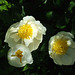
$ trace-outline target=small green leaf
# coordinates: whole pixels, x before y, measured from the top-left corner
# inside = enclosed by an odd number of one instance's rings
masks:
[[[28,69],[28,66],[26,64],[22,71],[24,71]]]
[[[51,19],[53,13],[54,12],[50,11],[46,13],[46,17],[49,19]]]
[[[44,3],[45,5],[47,2],[47,0],[45,0]]]
[[[67,26],[66,25],[60,26],[62,25],[56,25],[57,28],[63,29]]]

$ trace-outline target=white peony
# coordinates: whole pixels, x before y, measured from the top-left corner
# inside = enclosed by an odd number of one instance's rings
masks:
[[[22,67],[26,65],[27,64],[32,64],[33,62],[32,56],[28,48],[26,47],[24,46],[26,45],[18,44],[13,48],[10,48],[9,52],[8,50],[8,62],[11,66],[18,67]]]
[[[43,35],[45,35],[46,29],[40,22],[41,21],[36,21],[34,17],[30,16],[27,16],[22,19],[24,20],[20,20],[22,21],[16,23],[12,25],[11,25],[6,34],[5,39],[4,41],[8,43],[9,47],[13,47],[17,44],[23,44],[27,46],[31,52],[34,50],[36,50],[41,42],[42,42],[43,38]]]
[[[71,39],[75,37],[69,32],[66,32],[62,31],[58,33],[54,36],[50,38],[49,43],[49,53],[50,57],[55,61],[53,62],[59,65],[73,65],[75,61],[75,42]]]

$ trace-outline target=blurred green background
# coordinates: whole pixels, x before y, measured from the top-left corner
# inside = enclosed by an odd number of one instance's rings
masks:
[[[75,35],[75,0],[0,0],[0,75],[75,75],[75,64],[71,66],[61,66],[54,64],[53,60],[49,57],[48,50],[48,42],[51,36],[55,35],[57,32],[62,31],[66,31],[70,32]],[[14,67],[8,64],[7,55],[9,48],[7,43],[4,43],[5,35],[7,30],[10,26],[11,25],[16,22],[20,21],[24,16],[26,16],[29,15],[30,17],[30,15],[34,16],[36,20],[40,20],[40,21],[47,29],[46,35],[44,36],[43,41],[40,45],[38,49],[37,50],[32,52],[32,54],[34,62],[32,65],[27,64],[25,67],[19,68]],[[75,40],[74,38],[73,40]]]

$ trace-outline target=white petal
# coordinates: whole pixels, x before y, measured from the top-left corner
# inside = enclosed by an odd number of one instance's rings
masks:
[[[73,42],[71,43],[70,47],[75,48],[75,42],[71,41]]]
[[[15,42],[18,42],[20,39],[18,35],[16,34],[18,33],[15,33],[10,36],[10,37],[14,39]]]
[[[13,32],[17,32],[19,28],[17,28],[11,27],[10,32],[12,33]]]
[[[35,21],[34,23],[36,27],[37,25],[38,30],[40,33],[45,35],[46,29],[47,28],[43,26],[40,22],[41,21]]]
[[[32,51],[37,49],[39,46],[39,44],[42,42],[40,40],[34,39],[32,43],[28,46],[30,51],[32,52]]]
[[[28,23],[29,22],[35,21],[35,18],[31,16],[27,16],[22,18],[24,19],[22,21],[21,19],[19,26],[23,25],[24,23],[24,25]]]
[[[21,40],[20,40],[16,42],[15,41],[13,38],[9,38],[8,37],[7,42],[9,46],[9,47],[13,47],[17,44],[20,44],[21,42]]]
[[[29,39],[24,39],[25,44],[28,48],[29,44],[33,42],[33,39],[31,38]]]
[[[75,61],[75,48],[70,48],[70,46],[67,52],[68,55],[71,56],[74,61]]]
[[[26,53],[25,54],[25,59],[27,63],[32,64],[33,62],[32,56],[30,52],[30,51]]]
[[[67,43],[69,47],[72,43],[71,40],[68,40]]]
[[[39,33],[38,33],[36,37],[37,40],[41,40],[42,42],[43,38],[43,35]]]
[[[16,32],[17,32],[18,28],[17,29],[19,22],[18,22],[14,24],[10,26],[10,27],[7,31],[6,33],[4,42],[9,42],[7,40],[9,39],[10,35],[11,35]]]
[[[14,27],[15,28],[19,27],[19,22],[17,22],[13,24],[9,27],[11,28]]]
[[[62,31],[58,33],[56,34],[58,35],[60,34],[66,36],[73,38],[74,38],[73,34],[72,34],[69,32]]]
[[[27,21],[25,20],[30,21],[35,21],[35,18],[32,16],[25,16],[27,17],[23,17],[23,20]]]
[[[52,46],[55,40],[55,36],[52,36],[49,41],[49,50],[53,49],[52,48]]]
[[[60,55],[55,55],[53,58],[54,62],[59,65],[63,65],[62,64],[61,60]]]
[[[38,32],[38,30],[34,24],[31,24],[32,30],[33,28],[33,33],[32,38],[36,37]]]
[[[61,59],[62,65],[72,65],[73,63],[73,62],[72,58],[68,55],[65,54],[60,57]]]

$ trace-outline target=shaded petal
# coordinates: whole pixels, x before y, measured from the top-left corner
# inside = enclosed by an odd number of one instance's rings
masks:
[[[17,23],[12,24],[9,29],[13,27],[15,28],[19,27],[19,22],[15,22]]]
[[[72,34],[69,32],[62,31],[58,33],[57,34],[57,35],[61,35],[59,34],[66,36],[73,38],[74,38],[73,34]]]
[[[73,62],[72,58],[68,55],[65,54],[60,57],[61,59],[62,65],[72,65],[73,63]]]
[[[36,37],[37,40],[41,40],[41,43],[43,39],[43,35],[39,33],[38,33]]]
[[[13,38],[9,38],[8,37],[7,42],[9,46],[9,47],[13,47],[17,44],[20,44],[21,42],[21,40],[18,40],[16,43],[15,40]]]
[[[61,65],[62,65],[62,64],[61,60],[60,55],[54,55],[53,59],[56,64]]]
[[[16,34],[18,33],[15,33],[10,36],[10,37],[14,39],[15,42],[18,42],[20,39],[18,35]]]
[[[46,29],[47,28],[43,26],[40,22],[41,21],[35,21],[34,23],[35,25],[38,29],[39,33],[44,34],[45,36]]]
[[[33,42],[28,46],[30,51],[32,52],[32,51],[37,49],[38,48],[40,43],[41,43],[41,41],[34,38]]]
[[[18,26],[19,22],[18,22],[14,24],[10,26],[10,27],[7,31],[6,33],[4,42],[9,42],[6,40],[10,39],[10,37],[9,39],[10,35],[15,34],[13,33],[17,32],[18,28],[15,28]]]
[[[70,48],[70,46],[67,52],[68,55],[71,56],[74,61],[75,61],[75,48]]]
[[[29,39],[24,39],[25,44],[28,48],[29,44],[33,42],[33,39],[31,38]]]
[[[10,32],[12,33],[13,32],[17,32],[19,28],[17,28],[11,27]]]
[[[32,56],[29,50],[26,54],[25,52],[25,59],[27,63],[32,64],[33,62]]]
[[[72,41],[71,46],[69,47],[75,48],[75,42]]]
[[[55,36],[52,36],[49,41],[49,50],[52,50],[52,46],[55,40]]]
[[[22,18],[24,19],[22,20],[29,21],[35,21],[35,18],[32,16],[27,16]]]

